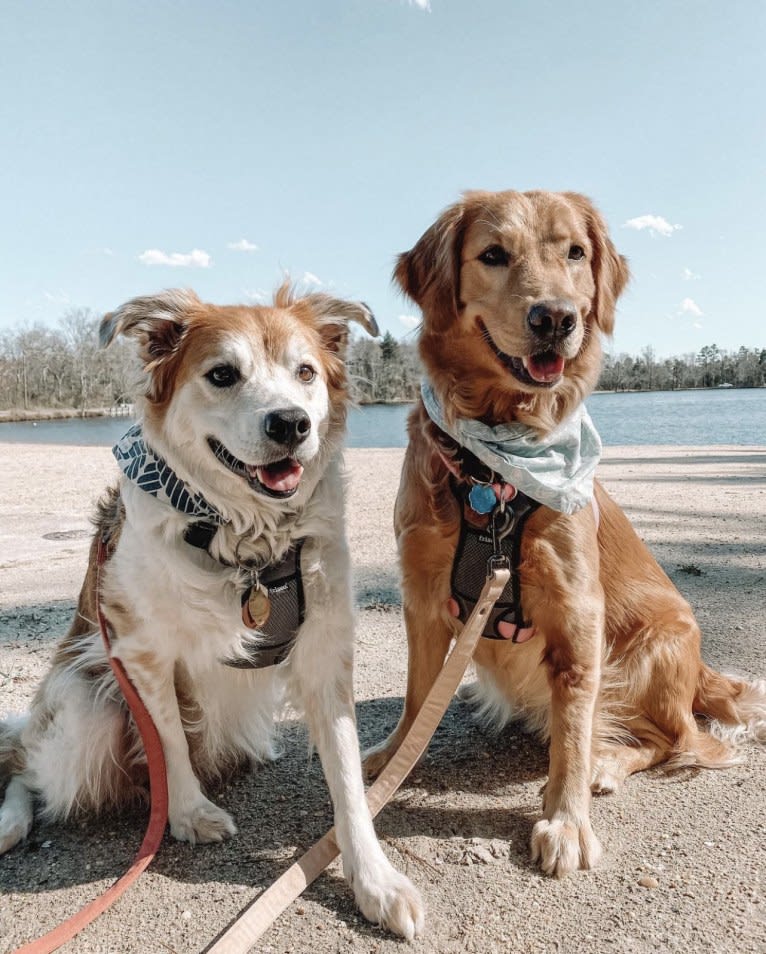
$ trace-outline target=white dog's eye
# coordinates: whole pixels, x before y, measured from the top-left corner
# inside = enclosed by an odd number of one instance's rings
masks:
[[[238,369],[232,365],[224,364],[213,367],[205,376],[209,382],[218,388],[228,388],[234,385],[240,378],[240,373]]]
[[[303,364],[299,367],[297,375],[300,381],[304,383],[310,383],[316,378],[316,371],[310,364]]]
[[[491,267],[500,267],[508,265],[510,260],[510,256],[502,246],[496,244],[487,248],[478,256],[478,260],[484,264]]]
[[[577,261],[582,260],[585,256],[585,250],[580,246],[575,244],[570,247],[568,254],[568,259]]]

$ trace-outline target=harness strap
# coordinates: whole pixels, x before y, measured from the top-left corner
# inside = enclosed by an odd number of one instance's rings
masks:
[[[405,738],[367,794],[367,800],[371,816],[375,817],[395,793],[422,755],[441,720],[470,662],[491,610],[503,591],[509,579],[509,569],[499,566],[493,567],[473,610]],[[339,853],[333,827],[273,884],[239,915],[231,925],[204,950],[204,954],[246,954],[274,921],[321,873]]]
[[[137,879],[153,860],[163,838],[168,816],[168,793],[165,761],[160,737],[148,711],[128,676],[121,661],[111,654],[110,646],[109,627],[101,609],[100,596],[101,570],[108,556],[107,542],[102,538],[98,538],[96,599],[99,625],[106,652],[115,677],[123,693],[141,737],[146,755],[149,777],[151,804],[150,815],[143,841],[129,870],[98,897],[50,932],[16,950],[13,954],[49,954],[71,939],[114,903]]]

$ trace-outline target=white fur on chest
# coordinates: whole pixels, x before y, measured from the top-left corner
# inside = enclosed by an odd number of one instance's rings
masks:
[[[241,598],[250,581],[249,572],[235,566],[229,566],[185,542],[183,535],[189,519],[124,479],[121,490],[126,509],[126,521],[116,550],[110,561],[106,578],[108,596],[127,608],[136,625],[116,633],[115,654],[149,652],[168,662],[179,660],[200,694],[208,683],[215,694],[231,679],[247,681],[249,670],[237,671],[222,664],[222,660],[235,656],[242,642],[258,638],[242,621]],[[324,613],[348,612],[348,559],[344,537],[343,484],[339,460],[334,460],[299,514],[285,526],[264,532],[257,538],[241,540],[239,556],[243,563],[270,552],[275,563],[297,539],[305,540],[301,559],[307,616],[320,605]],[[232,553],[235,548],[224,527],[219,532],[219,550]],[[283,666],[267,670],[273,675],[289,667]]]

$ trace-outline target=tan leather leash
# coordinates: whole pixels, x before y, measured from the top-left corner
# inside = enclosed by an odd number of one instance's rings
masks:
[[[108,624],[102,612],[100,602],[100,583],[101,569],[107,558],[107,543],[99,538],[97,558],[97,572],[96,599],[99,624],[107,655],[116,679],[123,693],[141,737],[147,760],[151,802],[150,815],[143,841],[130,868],[104,892],[74,915],[43,936],[18,948],[13,954],[49,954],[71,939],[115,902],[137,879],[153,859],[163,838],[168,816],[168,795],[165,760],[159,735],[150,715],[120,661],[111,655]]]
[[[397,790],[420,758],[439,724],[472,658],[477,643],[484,629],[486,618],[501,595],[510,577],[510,570],[504,561],[490,561],[485,585],[451,652],[405,738],[379,777],[366,793],[371,815],[375,817]],[[277,918],[321,873],[339,853],[333,828],[316,843],[273,884],[241,913],[235,921],[204,950],[204,954],[246,954]]]

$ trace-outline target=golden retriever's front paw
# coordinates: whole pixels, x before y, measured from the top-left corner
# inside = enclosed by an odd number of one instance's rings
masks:
[[[194,803],[179,810],[170,811],[170,827],[172,836],[178,840],[191,842],[190,844],[219,842],[236,834],[237,830],[231,815],[201,795]]]
[[[408,940],[412,940],[421,934],[424,926],[424,906],[419,892],[406,876],[387,863],[376,866],[377,871],[369,870],[363,875],[357,873],[351,880],[357,904],[365,918]]]
[[[598,862],[601,856],[601,847],[588,821],[580,824],[559,819],[550,820],[542,819],[535,824],[531,840],[532,860],[539,863],[545,873],[559,878],[579,868],[588,869],[593,868]]]

